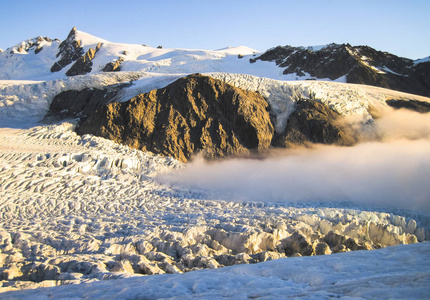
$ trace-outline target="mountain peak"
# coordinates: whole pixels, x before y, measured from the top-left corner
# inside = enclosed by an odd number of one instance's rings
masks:
[[[60,60],[54,63],[54,64],[51,68],[51,72],[58,72],[64,67],[68,65],[72,62],[75,61],[85,53],[81,45],[82,44],[81,40],[77,39],[76,36],[77,31],[75,26],[69,33],[67,37],[59,46],[59,51],[56,55],[56,57],[60,57]]]

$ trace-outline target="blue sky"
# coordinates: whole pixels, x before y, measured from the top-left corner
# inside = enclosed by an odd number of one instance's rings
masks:
[[[368,1],[306,0],[257,0],[216,0],[212,1],[174,0],[89,1],[75,0],[71,1],[57,0],[22,0],[18,1],[0,0],[0,48],[5,49],[16,44],[25,39],[41,35],[63,40],[74,25],[79,30],[87,32],[113,42],[145,44],[152,46],[162,45],[166,48],[218,49],[223,47],[244,45],[260,51],[279,45],[305,46],[326,44],[332,42],[356,45],[368,45],[382,51],[387,51],[400,56],[416,59],[430,55],[430,39],[428,38],[430,29],[430,0],[391,1],[379,0]]]

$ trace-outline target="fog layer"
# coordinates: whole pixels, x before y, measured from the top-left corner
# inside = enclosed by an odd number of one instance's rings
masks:
[[[183,169],[168,175],[167,180],[172,184],[193,187],[224,195],[230,199],[264,201],[348,201],[370,205],[415,210],[424,210],[430,213],[430,116],[416,113],[401,111],[395,111],[376,121],[376,127],[382,140],[361,143],[353,147],[320,146],[310,149],[276,151],[276,155],[270,155],[265,159],[235,159],[212,162],[197,158]]]

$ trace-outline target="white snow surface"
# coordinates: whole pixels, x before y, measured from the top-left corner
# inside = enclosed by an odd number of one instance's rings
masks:
[[[216,50],[160,49],[147,46],[115,43],[78,31],[77,38],[81,40],[85,51],[103,43],[94,59],[91,74],[69,77],[65,75],[71,64],[55,74],[50,72],[58,51],[59,40],[39,42],[43,49],[36,55],[34,47],[29,47],[37,38],[23,42],[0,53],[0,289],[2,299],[94,298],[139,299],[277,299],[294,298],[321,299],[335,297],[362,299],[394,298],[429,299],[430,254],[429,235],[430,219],[426,213],[383,208],[371,209],[356,203],[304,202],[273,202],[269,194],[264,201],[232,201],[221,191],[214,196],[203,189],[171,185],[159,179],[185,166],[178,161],[129,148],[104,139],[88,135],[80,137],[74,134],[75,120],[49,125],[41,123],[55,94],[71,89],[98,88],[119,83],[132,83],[118,97],[117,101],[125,101],[141,93],[163,87],[190,73],[203,73],[238,87],[261,93],[268,101],[275,116],[275,131],[282,132],[297,100],[310,97],[326,104],[356,124],[362,125],[374,120],[368,110],[388,111],[387,99],[412,99],[429,102],[429,98],[373,87],[342,83],[346,78],[338,78],[338,82],[318,81],[303,81],[308,77],[285,76],[275,63],[259,61],[250,65],[249,60],[256,51],[243,46]],[[286,252],[297,240],[290,240],[298,234],[315,248],[331,231],[344,243],[347,238],[367,249],[390,246],[380,250],[347,252],[347,247],[333,246],[322,256],[285,258]],[[121,72],[102,73],[103,66],[122,57]],[[424,162],[423,171],[429,166]],[[244,264],[221,268],[233,264]]]
[[[427,242],[408,246],[395,246],[373,251],[360,251],[328,256],[286,258],[253,265],[239,265],[216,270],[203,270],[179,275],[175,274],[140,277],[93,283],[76,286],[63,286],[52,288],[43,288],[2,294],[2,299],[25,299],[40,300],[56,298],[61,299],[255,299],[329,299],[333,298],[352,299],[427,299],[430,295],[428,288],[430,281],[430,244]]]
[[[420,59],[415,60],[414,63],[416,64],[428,62],[430,61],[430,56]]]

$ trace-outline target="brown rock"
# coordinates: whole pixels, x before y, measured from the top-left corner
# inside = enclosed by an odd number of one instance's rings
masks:
[[[147,150],[155,153],[173,157],[185,163],[195,152],[202,152],[206,158],[225,157],[229,155],[249,154],[249,150],[260,151],[266,151],[270,145],[274,131],[268,111],[268,104],[261,95],[234,87],[218,80],[198,74],[194,74],[180,79],[165,88],[139,95],[124,103],[112,103],[97,110],[77,129],[79,134],[92,134],[110,139],[138,149]]]
[[[98,43],[98,44],[95,49],[91,48],[85,53],[85,55],[76,60],[76,61],[72,66],[66,73],[67,76],[83,75],[88,73],[91,72],[92,68],[92,61],[94,58],[96,54],[102,46],[102,43]]]
[[[104,66],[106,67],[103,68],[103,72],[115,72],[120,71],[120,67],[121,63],[125,60],[121,57],[116,60],[117,61],[110,62]]]
[[[84,117],[88,116],[98,108],[103,106],[112,101],[116,98],[118,94],[127,84],[118,84],[106,87],[103,89],[87,88],[79,91],[77,90],[70,90],[64,91],[54,97],[51,103],[49,111],[45,118],[48,119],[54,117],[66,117],[77,116]]]
[[[290,116],[286,127],[283,133],[275,137],[272,143],[274,146],[281,147],[289,147],[297,145],[305,145],[309,143],[319,143],[328,144],[349,145],[353,143],[353,142],[346,130],[340,124],[341,116],[324,104],[314,100],[304,100],[296,103],[296,109]]]

